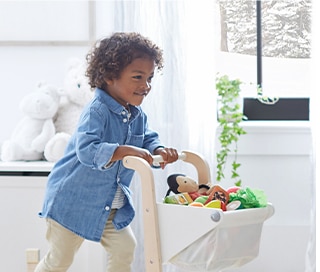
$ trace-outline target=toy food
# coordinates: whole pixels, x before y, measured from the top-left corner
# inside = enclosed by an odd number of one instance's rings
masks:
[[[166,196],[164,200],[164,203],[173,204],[187,205],[193,202],[193,201],[189,195],[188,193],[179,193],[174,195]]]
[[[176,204],[200,207],[220,209],[224,211],[228,211],[242,209],[263,207],[267,206],[267,199],[263,191],[255,189],[245,188],[237,186],[232,186],[227,189],[226,190],[219,185],[210,186],[207,184],[199,184],[191,178],[183,174],[173,174],[168,177],[167,181],[169,186],[164,202],[170,204]]]

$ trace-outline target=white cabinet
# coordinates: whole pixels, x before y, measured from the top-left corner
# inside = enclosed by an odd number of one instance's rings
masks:
[[[51,171],[52,163],[44,162],[0,162],[0,212],[1,216],[0,223],[0,257],[1,255],[0,271],[15,272],[22,272],[27,270],[25,250],[28,248],[36,248],[40,249],[40,258],[44,255],[47,250],[47,242],[45,238],[46,228],[45,220],[38,217],[38,213],[41,209],[46,185],[47,175]],[[101,272],[105,271],[106,263],[106,257],[103,247],[98,243],[85,241],[77,254],[73,264],[69,271],[72,272]]]

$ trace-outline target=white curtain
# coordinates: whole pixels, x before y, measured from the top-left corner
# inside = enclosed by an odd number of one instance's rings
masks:
[[[320,21],[319,17],[320,9],[320,4],[317,0],[312,2],[313,7],[312,20],[312,74],[311,78],[313,78],[314,82],[310,84],[312,91],[311,89],[310,117],[312,129],[313,148],[312,159],[312,171],[313,182],[311,190],[313,193],[311,197],[311,204],[310,219],[311,217],[310,226],[310,232],[306,255],[306,261],[305,272],[313,272],[317,271],[316,268],[316,248],[317,241],[316,238],[316,217],[318,216],[316,208],[317,207],[316,198],[318,191],[316,185],[319,181],[320,173],[320,164],[319,159],[320,151],[319,136],[320,138],[319,129],[319,116],[320,112],[319,108],[320,100],[320,96],[319,91],[317,85],[317,79],[319,75],[320,63],[320,40],[319,25]]]
[[[145,0],[141,1],[114,1],[115,31],[136,31],[148,37],[159,45],[164,51],[165,66],[161,75],[156,75],[152,86],[152,90],[142,106],[147,113],[151,127],[158,131],[164,143],[168,146],[176,147],[179,151],[192,150],[202,154],[207,160],[212,170],[215,162],[214,147],[214,133],[216,124],[215,80],[214,53],[215,48],[214,33],[214,1],[185,1]],[[132,226],[137,238],[138,246],[133,271],[144,272],[143,228],[141,214],[141,183],[137,174],[133,181],[132,186],[137,214]],[[172,172],[178,173],[182,172],[196,177],[193,169],[180,162],[169,166],[164,170],[155,170],[157,201],[162,201],[167,189],[166,177]],[[164,265],[164,272],[179,271],[179,269],[170,265]]]

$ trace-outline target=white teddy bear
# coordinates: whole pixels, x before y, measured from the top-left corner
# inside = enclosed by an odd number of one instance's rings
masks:
[[[55,162],[63,156],[65,148],[72,134],[75,129],[84,106],[92,99],[93,93],[85,75],[86,67],[83,62],[78,59],[69,60],[68,70],[64,80],[64,85],[62,91],[62,95],[58,111],[54,121],[56,133],[52,139],[50,139],[45,148],[44,152],[44,156],[47,161]]]
[[[55,133],[55,129],[53,121],[53,117],[57,112],[60,100],[60,97],[58,89],[43,82],[39,82],[37,86],[36,90],[26,95],[21,101],[19,105],[20,109],[25,115],[18,123],[13,131],[11,138],[5,141],[2,146],[1,155],[1,161],[17,161],[22,160],[26,161],[39,160],[43,159],[43,154],[45,146]]]

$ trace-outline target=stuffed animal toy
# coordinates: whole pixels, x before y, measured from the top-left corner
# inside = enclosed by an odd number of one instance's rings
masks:
[[[200,196],[203,195],[207,195],[208,191],[210,190],[210,186],[207,184],[199,184],[194,180],[190,177],[183,174],[171,174],[167,179],[167,181],[169,188],[166,195],[167,196],[172,192],[176,194],[181,193],[188,193],[190,196],[192,200],[194,200]]]
[[[48,161],[54,162],[60,159],[63,155],[66,146],[78,122],[79,118],[84,106],[92,99],[93,93],[86,77],[85,76],[85,65],[78,59],[69,60],[68,70],[64,81],[64,85],[62,89],[62,96],[58,111],[54,121],[56,133],[53,137],[47,144],[45,148],[44,155],[45,159]]]
[[[11,138],[5,141],[2,146],[1,157],[1,161],[35,160],[39,160],[43,159],[43,153],[45,146],[55,133],[55,129],[53,121],[53,117],[57,112],[59,104],[60,98],[58,89],[43,82],[37,84],[36,90],[23,97],[19,105],[20,109],[25,115],[16,126],[12,134]]]

